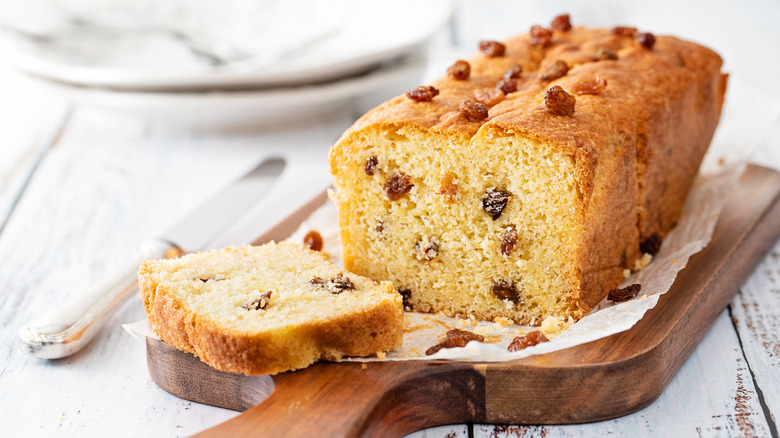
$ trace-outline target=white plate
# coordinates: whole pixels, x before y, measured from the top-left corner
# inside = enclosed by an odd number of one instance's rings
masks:
[[[168,34],[151,32],[122,32],[112,38],[97,38],[93,31],[74,36],[37,40],[11,33],[10,62],[18,68],[36,76],[73,85],[141,91],[240,89],[290,85],[327,81],[368,70],[380,62],[420,48],[446,23],[452,12],[451,0],[395,0],[382,2],[353,0],[345,0],[350,13],[331,28],[320,26],[318,30],[298,31],[302,43],[277,50],[266,59],[262,56],[219,66],[210,65]]]
[[[77,87],[49,81],[35,80],[46,89],[62,99],[70,100],[78,104],[118,111],[134,117],[145,117],[155,122],[175,127],[224,128],[260,128],[279,123],[296,122],[349,105],[361,113],[382,102],[418,85],[426,66],[423,55],[418,53],[385,63],[372,71],[356,76],[323,84],[263,90],[195,92],[148,92],[116,91],[94,88]]]

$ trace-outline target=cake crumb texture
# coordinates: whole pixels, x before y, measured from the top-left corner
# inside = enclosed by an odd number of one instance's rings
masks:
[[[293,243],[271,243],[260,246],[231,247],[186,255],[178,259],[146,261],[140,266],[138,277],[146,313],[155,333],[164,341],[182,350],[191,352],[216,369],[250,375],[273,374],[305,367],[319,360],[338,360],[345,356],[366,356],[390,350],[402,343],[403,329],[402,299],[390,282],[376,282],[348,272],[333,264],[321,253]]]

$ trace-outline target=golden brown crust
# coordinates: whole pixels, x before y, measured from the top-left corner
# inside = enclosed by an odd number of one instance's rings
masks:
[[[381,297],[370,306],[360,307],[336,317],[316,314],[302,323],[287,327],[278,327],[262,330],[240,330],[226,326],[225,322],[206,313],[196,311],[175,292],[161,284],[160,261],[147,261],[141,265],[138,278],[144,305],[148,318],[156,334],[165,342],[180,349],[197,355],[200,359],[219,370],[253,375],[262,374],[273,374],[305,367],[321,359],[338,360],[345,356],[365,356],[395,348],[403,341],[403,314],[400,297],[389,282],[384,282],[374,287]],[[352,276],[353,281],[369,281]]]
[[[480,152],[473,145],[497,135],[517,135],[536,140],[574,160],[577,185],[581,198],[582,232],[576,249],[577,268],[568,274],[572,285],[571,306],[573,315],[588,310],[622,280],[624,269],[631,268],[640,256],[638,243],[654,233],[664,235],[677,221],[688,191],[717,125],[725,91],[726,76],[720,73],[722,61],[716,53],[699,45],[668,36],[658,36],[652,49],[644,48],[634,37],[618,35],[607,29],[588,29],[577,27],[568,32],[553,31],[552,43],[544,48],[531,44],[529,35],[514,37],[505,42],[507,55],[493,58],[478,54],[470,60],[472,74],[468,80],[441,78],[432,83],[441,93],[430,102],[415,102],[401,95],[370,111],[345,132],[330,152],[331,169],[337,180],[348,168],[350,145],[370,131],[414,131],[451,138],[453,147],[467,147],[472,154]],[[523,71],[518,79],[518,89],[490,108],[488,118],[480,122],[470,121],[457,110],[461,99],[473,99],[476,91],[492,88],[513,64],[520,64]],[[598,77],[607,80],[607,88],[600,93],[576,95],[575,113],[568,116],[551,115],[544,103],[545,91],[555,84],[570,92],[577,82]],[[560,59],[571,68],[565,76],[551,81],[540,80],[539,74]],[[600,49],[615,50],[616,60],[600,60],[596,56]],[[346,248],[345,264],[351,268],[353,252]],[[355,243],[342,231],[345,247]]]

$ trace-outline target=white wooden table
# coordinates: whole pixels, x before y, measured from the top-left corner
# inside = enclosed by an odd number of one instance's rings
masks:
[[[0,436],[187,436],[236,416],[236,412],[183,401],[158,388],[148,376],[144,346],[122,330],[120,324],[144,318],[140,299],[134,297],[87,348],[70,358],[48,361],[25,357],[17,345],[17,329],[41,311],[98,280],[110,267],[129,256],[143,238],[161,233],[188,209],[268,155],[284,154],[292,163],[276,188],[231,230],[212,242],[212,246],[248,242],[329,184],[325,158],[329,147],[358,114],[355,108],[316,117],[301,124],[253,131],[214,132],[201,129],[173,129],[160,122],[76,105],[70,110],[6,67],[0,65],[0,364]],[[779,242],[747,281],[661,397],[646,409],[619,419],[583,425],[549,426],[457,425],[417,432],[416,437],[593,436],[777,436],[780,411],[780,246]],[[526,30],[532,23],[545,23],[560,11],[571,11],[575,23],[594,25],[632,24],[657,33],[673,33],[708,44],[723,55],[732,78],[724,120],[713,146],[728,162],[742,157],[780,168],[780,1],[758,0],[747,3],[694,1],[676,7],[672,1],[656,2],[460,2],[449,29],[438,38],[438,44],[453,43],[469,53],[480,38],[501,38]]]

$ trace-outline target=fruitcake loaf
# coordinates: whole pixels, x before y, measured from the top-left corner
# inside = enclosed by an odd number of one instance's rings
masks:
[[[665,234],[674,226],[719,119],[728,77],[720,72],[722,61],[713,50],[670,36],[655,36],[633,28],[591,29],[571,26],[567,15],[561,15],[547,28],[535,25],[529,33],[502,42],[481,41],[475,58],[455,62],[442,78],[382,104],[359,119],[330,150],[329,161],[336,188],[332,198],[337,205],[345,268],[376,280],[391,280],[413,310],[473,316],[483,319],[508,318],[523,324],[539,325],[546,316],[578,319],[622,281],[628,269],[637,269],[643,253],[655,254]]]
[[[249,374],[272,374],[305,367],[320,359],[337,360],[345,356],[365,356],[392,349],[402,343],[403,329],[402,299],[389,282],[377,282],[352,274],[333,264],[322,253],[291,243],[270,243],[262,246],[231,247],[186,255],[178,259],[147,261],[141,265],[138,276],[146,313],[155,333],[164,341],[182,350],[196,354],[203,361],[219,370]]]

